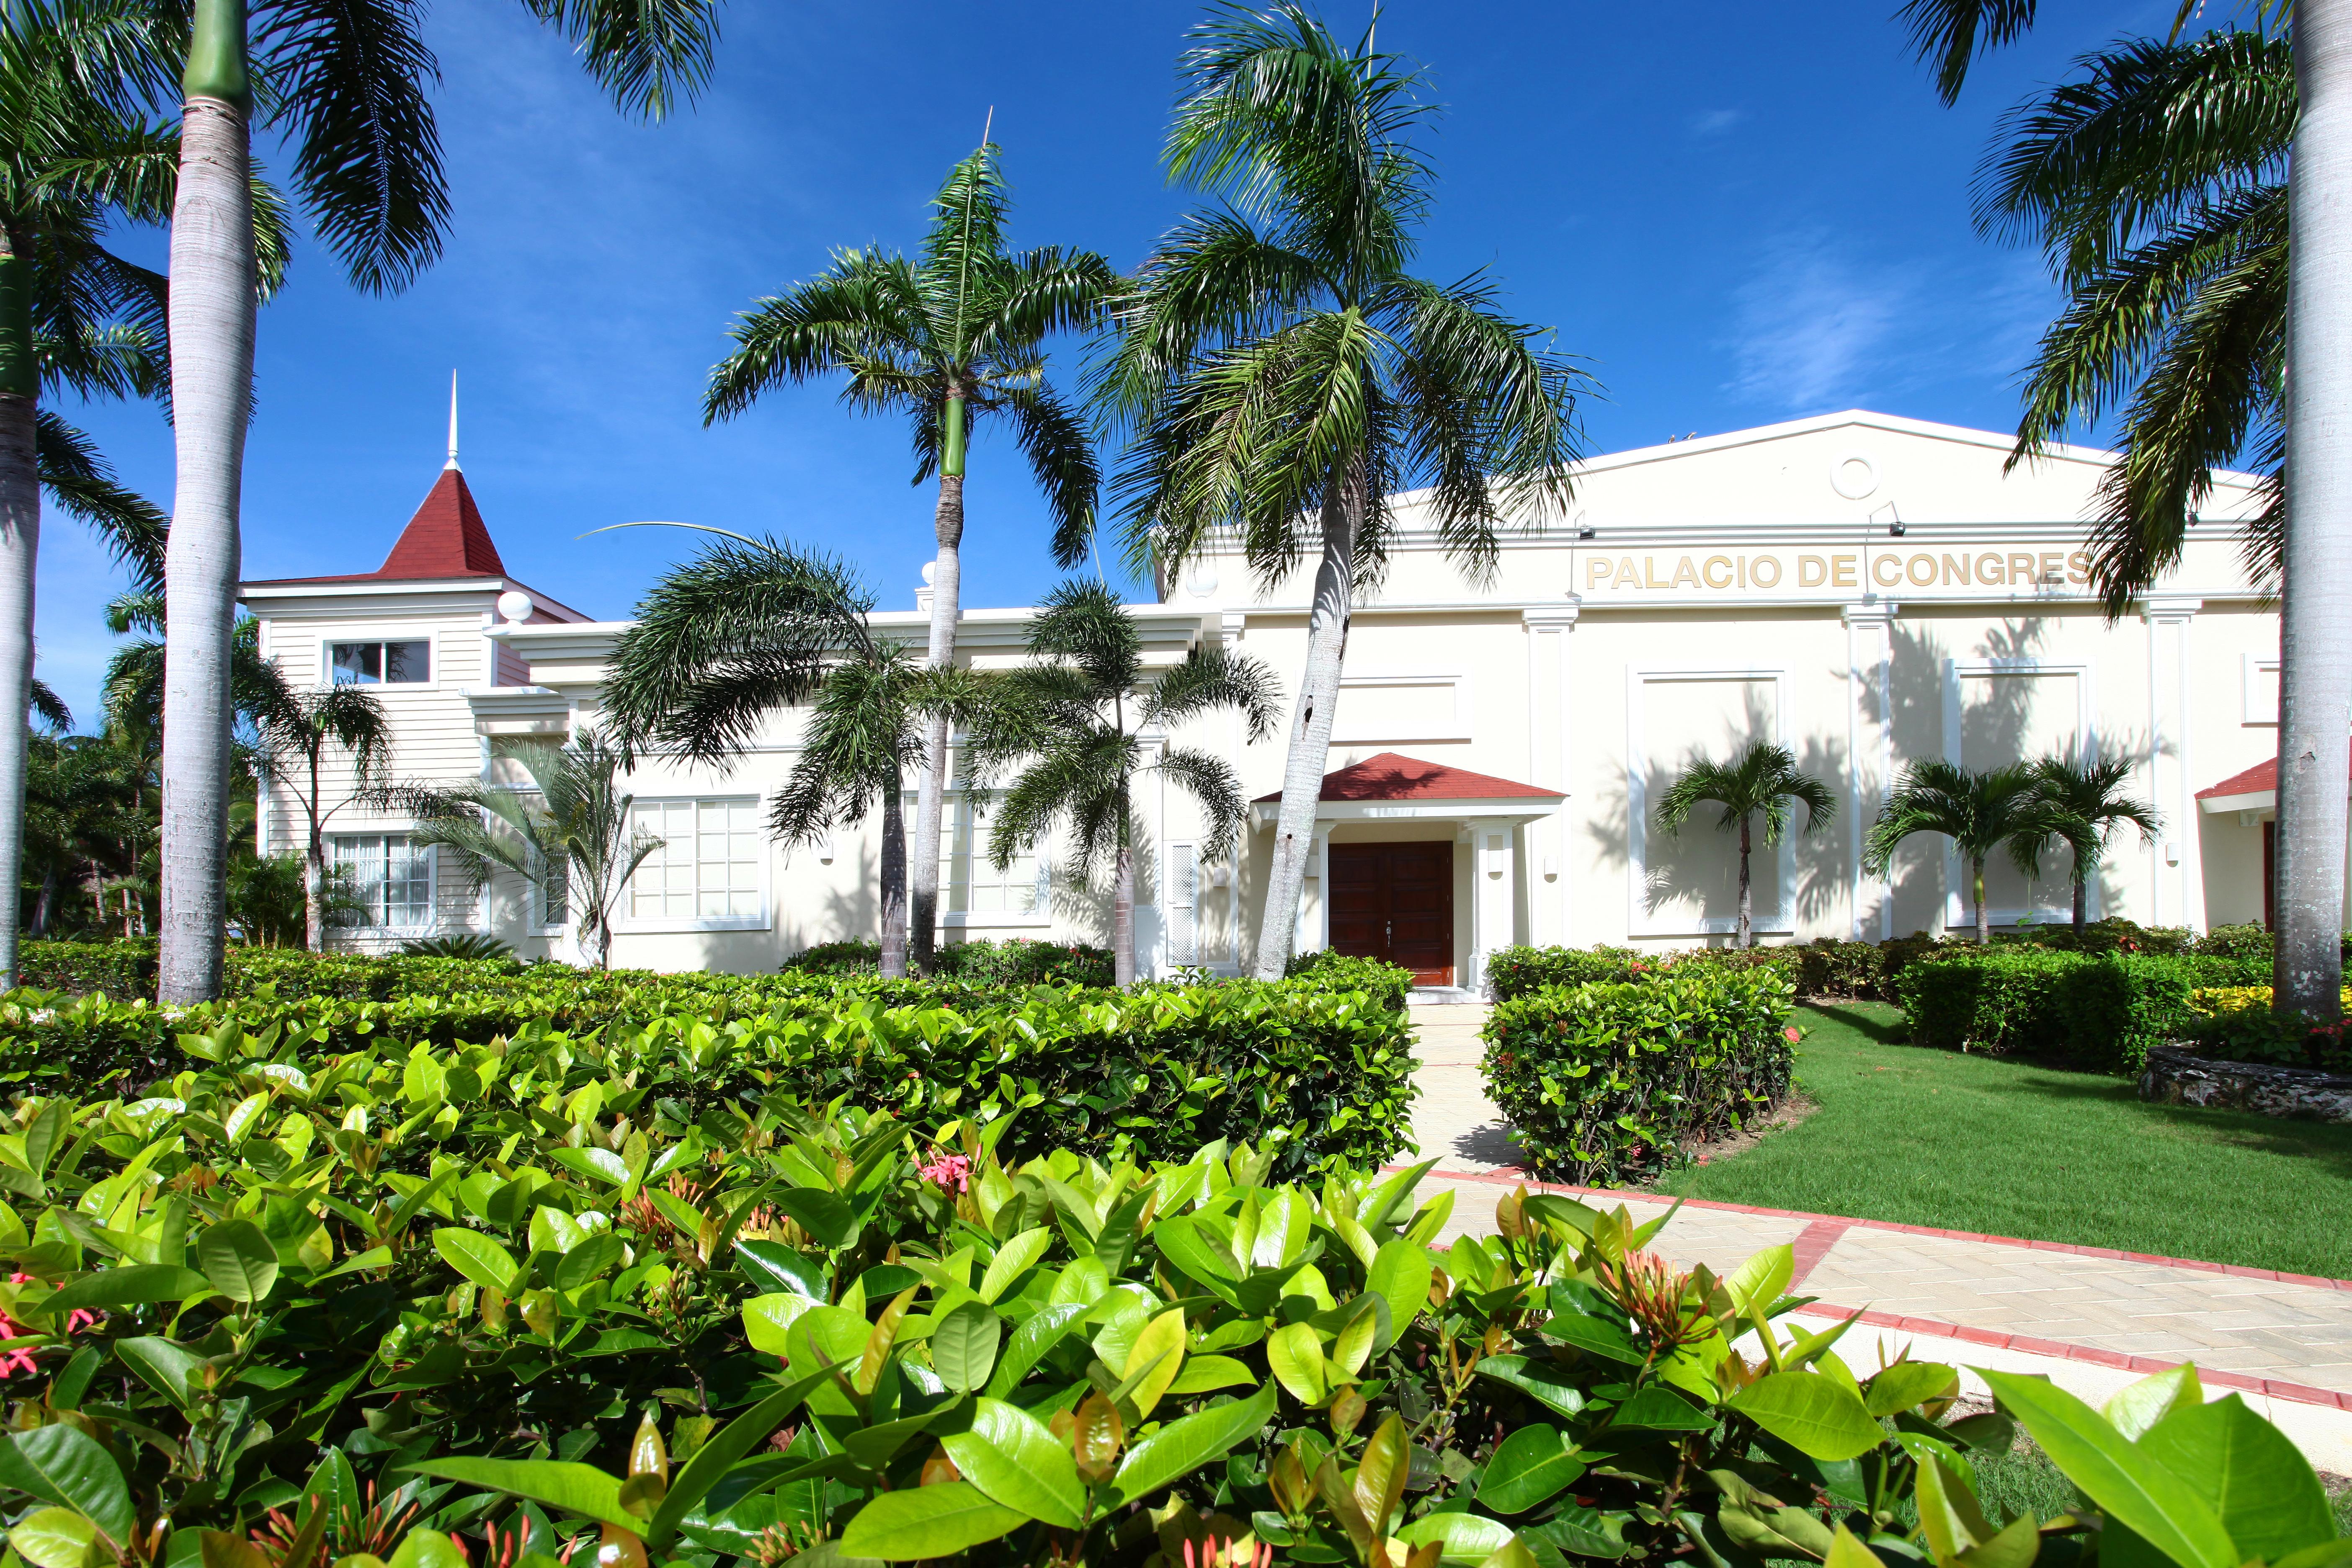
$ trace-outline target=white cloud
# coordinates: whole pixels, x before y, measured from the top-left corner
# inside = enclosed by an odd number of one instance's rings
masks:
[[[1736,291],[1732,392],[1751,401],[1807,409],[1852,404],[1882,380],[1882,355],[1916,289],[1898,269],[1858,266],[1827,234],[1786,237],[1766,247],[1756,273]]]
[[[1737,109],[1719,109],[1704,112],[1695,117],[1690,123],[1690,133],[1695,137],[1711,136],[1728,130],[1746,118],[1744,111]]]

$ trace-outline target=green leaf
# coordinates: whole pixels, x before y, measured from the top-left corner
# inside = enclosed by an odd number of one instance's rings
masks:
[[[91,1522],[72,1510],[52,1506],[37,1510],[9,1530],[8,1542],[23,1558],[41,1568],[87,1568],[97,1532]]]
[[[826,1299],[830,1293],[823,1267],[794,1249],[772,1241],[747,1237],[734,1243],[738,1266],[754,1284],[770,1292],[795,1294],[821,1300]]]
[[[244,1537],[220,1531],[204,1530],[197,1532],[199,1548],[197,1561],[203,1568],[268,1568],[269,1561]]]
[[[978,1292],[982,1301],[994,1304],[1021,1275],[1035,1265],[1050,1247],[1052,1236],[1045,1228],[1031,1228],[1013,1237],[1001,1247],[987,1268]]]
[[[1076,1469],[1070,1445],[1055,1439],[1048,1428],[1021,1408],[990,1397],[977,1400],[970,1430],[944,1436],[940,1442],[962,1476],[993,1500],[1060,1528],[1077,1529],[1087,1513],[1087,1490]]]
[[[620,1155],[607,1149],[561,1147],[552,1151],[551,1157],[569,1170],[588,1179],[616,1187],[624,1187],[631,1184],[632,1174],[627,1164]]]
[[[43,1317],[60,1317],[79,1309],[105,1309],[181,1300],[215,1289],[206,1276],[182,1267],[166,1264],[133,1264],[109,1268],[75,1280],[41,1301],[37,1310]]]
[[[2102,1413],[2125,1438],[2135,1442],[2176,1408],[2204,1402],[2194,1363],[2185,1363],[2140,1379],[2119,1391],[2103,1405]]]
[[[563,1291],[579,1290],[622,1259],[625,1247],[621,1237],[609,1231],[594,1233],[563,1254],[554,1266],[551,1280],[554,1289]]]
[[[198,1264],[215,1289],[234,1300],[249,1304],[263,1300],[269,1293],[279,1273],[276,1248],[259,1226],[249,1220],[238,1219],[214,1225],[197,1239]]]
[[[620,1500],[621,1481],[593,1466],[560,1460],[508,1460],[467,1457],[449,1458],[415,1461],[399,1468],[405,1470],[534,1500],[560,1510],[641,1533],[647,1522],[624,1507]]]
[[[1150,1237],[1163,1257],[1183,1274],[1229,1302],[1236,1300],[1235,1286],[1244,1270],[1219,1238],[1203,1231],[1192,1217],[1179,1215],[1160,1219],[1152,1226]]]
[[[1783,1244],[1757,1252],[1723,1281],[1727,1295],[1744,1316],[1751,1308],[1767,1309],[1788,1289],[1794,1274],[1793,1246]]]
[[[985,1392],[1000,1399],[1013,1392],[1044,1355],[1087,1315],[1090,1304],[1075,1302],[1051,1305],[1040,1309],[1019,1326],[1010,1337]]]
[[[1517,1389],[1559,1415],[1574,1417],[1583,1415],[1588,1402],[1582,1390],[1571,1379],[1571,1373],[1549,1362],[1537,1362],[1517,1355],[1487,1356],[1476,1363],[1475,1372]]]
[[[1367,1290],[1381,1296],[1389,1306],[1389,1332],[1386,1342],[1374,1344],[1372,1353],[1378,1355],[1404,1332],[1426,1306],[1433,1265],[1426,1249],[1402,1238],[1393,1238],[1381,1247],[1367,1272]]]
[[[2213,1402],[2179,1406],[2139,1438],[2137,1448],[2168,1469],[2214,1510],[2242,1560],[2276,1561],[2297,1551],[2336,1538],[2337,1532],[2326,1493],[2308,1462],[2292,1441],[2233,1394]]]
[[[1726,1402],[1729,1408],[1753,1420],[1759,1427],[1812,1458],[1831,1462],[1852,1459],[1878,1447],[1886,1436],[1856,1394],[1822,1374],[1810,1372],[1787,1372],[1769,1374]]]
[[[1954,1368],[1932,1363],[1896,1362],[1874,1373],[1864,1390],[1865,1407],[1873,1417],[1886,1417],[1912,1409],[1925,1402],[1957,1393],[1958,1375]]]
[[[1477,1490],[1477,1502],[1500,1513],[1521,1513],[1550,1499],[1582,1474],[1587,1468],[1553,1426],[1536,1424],[1519,1427],[1507,1436],[1488,1462]]]
[[[2099,1508],[2183,1568],[2235,1568],[2242,1561],[2212,1507],[2153,1458],[2137,1451],[2094,1410],[2074,1396],[2036,1377],[1978,1369],[2003,1405],[2020,1419],[2051,1459]]]
[[[755,1349],[764,1353],[781,1355],[788,1353],[788,1334],[792,1325],[804,1313],[824,1304],[805,1295],[786,1292],[757,1296],[743,1303],[741,1314],[747,1336]]]
[[[460,1227],[441,1227],[433,1233],[433,1244],[437,1254],[463,1277],[482,1289],[516,1296],[518,1267],[511,1254],[498,1242],[481,1233]]]
[[[1711,1412],[1699,1408],[1664,1384],[1652,1384],[1640,1388],[1612,1413],[1609,1428],[1694,1432],[1707,1430],[1716,1425],[1718,1417]]]
[[[834,1367],[820,1366],[766,1397],[717,1432],[713,1433],[674,1476],[665,1497],[642,1532],[649,1547],[656,1551],[667,1549],[688,1517],[737,1462],[769,1436],[810,1393],[830,1379]]]
[[[136,1516],[127,1484],[115,1460],[98,1441],[72,1426],[58,1424],[18,1433],[0,1444],[0,1484],[42,1500],[73,1509],[88,1519],[112,1546],[128,1548],[136,1528]]]
[[[850,1521],[839,1542],[842,1552],[898,1562],[950,1556],[999,1537],[1029,1521],[1031,1516],[994,1501],[972,1484],[961,1481],[883,1493],[866,1504]]]
[[[1414,1547],[1433,1542],[1441,1543],[1441,1563],[1469,1565],[1473,1568],[1513,1539],[1511,1527],[1498,1520],[1467,1513],[1437,1513],[1410,1522],[1398,1531],[1396,1539]]]
[[[1184,1309],[1174,1306],[1152,1318],[1137,1336],[1125,1362],[1122,1388],[1129,1384],[1134,1405],[1140,1415],[1148,1417],[1180,1373],[1185,1352],[1186,1323]]]
[[[931,1365],[950,1389],[959,1393],[973,1393],[986,1386],[996,1358],[1002,1329],[997,1311],[984,1300],[967,1300],[938,1320],[929,1337]]]
[[[1557,1314],[1540,1325],[1540,1332],[1593,1354],[1625,1364],[1639,1365],[1647,1358],[1622,1329],[1603,1319],[1585,1313],[1565,1312]]]
[[[467,1558],[457,1547],[446,1532],[428,1527],[419,1527],[409,1531],[387,1564],[387,1568],[468,1568]]]
[[[172,1341],[155,1336],[143,1336],[115,1342],[115,1354],[143,1380],[185,1412],[191,1405],[197,1370],[203,1360]]]
[[[1221,1457],[1262,1429],[1274,1415],[1278,1404],[1277,1390],[1270,1384],[1262,1387],[1248,1399],[1214,1406],[1169,1424],[1131,1447],[1114,1477],[1113,1485],[1118,1503],[1135,1502]]]
[[[789,1188],[773,1194],[773,1205],[794,1219],[809,1236],[829,1248],[847,1247],[855,1239],[860,1226],[850,1205],[834,1194],[811,1188]]]
[[[1267,1361],[1274,1375],[1302,1405],[1317,1406],[1327,1394],[1320,1337],[1310,1324],[1302,1321],[1288,1324],[1272,1333],[1266,1342]]]
[[[1187,1356],[1181,1371],[1165,1391],[1168,1395],[1189,1396],[1233,1387],[1255,1387],[1259,1381],[1246,1363],[1236,1358],[1214,1354],[1192,1354]]]

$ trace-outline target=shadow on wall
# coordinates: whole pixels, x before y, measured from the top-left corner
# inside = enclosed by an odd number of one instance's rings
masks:
[[[835,883],[822,889],[811,889],[788,902],[780,896],[773,916],[780,948],[778,961],[820,943],[852,938],[879,938],[879,846],[868,843],[862,834],[844,833],[835,841],[850,847],[854,879],[845,887],[841,885],[842,868],[837,860],[833,868]],[[822,869],[815,846],[805,846],[783,852],[778,872],[779,887],[798,888],[791,874],[796,858],[807,857],[806,869]]]

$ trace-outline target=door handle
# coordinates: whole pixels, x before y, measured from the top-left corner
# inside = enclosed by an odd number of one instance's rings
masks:
[[[1392,943],[1392,921],[1384,920],[1384,942]]]

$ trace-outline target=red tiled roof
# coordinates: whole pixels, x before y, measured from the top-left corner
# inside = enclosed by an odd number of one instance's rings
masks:
[[[472,576],[504,577],[506,571],[460,469],[445,468],[400,535],[382,566],[376,572],[271,581],[271,585],[312,583],[439,580]]]
[[[1332,802],[1523,798],[1549,800],[1562,798],[1563,793],[1391,752],[1382,752],[1324,776],[1318,799]],[[1257,797],[1259,804],[1278,802],[1280,791]]]
[[[2277,759],[2273,757],[2195,794],[2197,799],[2204,799],[2276,791],[2278,775]]]

